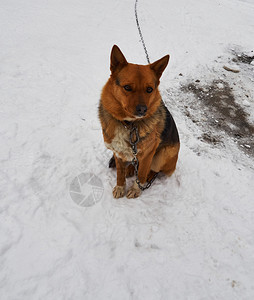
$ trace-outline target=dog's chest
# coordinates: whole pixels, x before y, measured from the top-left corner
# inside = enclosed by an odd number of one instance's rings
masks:
[[[130,135],[129,130],[123,127],[117,127],[115,130],[115,135],[110,144],[105,142],[106,147],[111,150],[115,153],[117,157],[119,157],[125,161],[131,161],[133,158],[132,150],[130,145],[129,142]]]

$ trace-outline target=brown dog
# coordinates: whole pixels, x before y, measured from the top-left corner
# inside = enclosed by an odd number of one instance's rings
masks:
[[[169,176],[173,173],[176,167],[180,145],[178,133],[174,120],[162,101],[158,88],[160,82],[159,80],[169,61],[169,54],[159,60],[149,65],[140,65],[128,63],[124,56],[118,47],[115,44],[112,49],[110,67],[111,75],[102,91],[99,109],[99,116],[103,132],[104,141],[107,148],[113,151],[117,172],[117,184],[113,190],[113,197],[118,198],[125,196],[125,189],[126,175],[134,175],[134,169],[133,165],[126,166],[133,160],[134,157],[130,142],[130,131],[134,126],[138,129],[139,139],[137,146],[137,158],[139,162],[138,169],[138,179],[134,183],[127,193],[127,198],[133,198],[138,197],[141,193],[141,188],[153,177],[155,173],[162,172]]]

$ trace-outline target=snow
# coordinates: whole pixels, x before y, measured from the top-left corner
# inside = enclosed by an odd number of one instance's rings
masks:
[[[181,147],[177,170],[171,178],[160,176],[139,199],[113,199],[112,190],[116,181],[116,173],[107,167],[111,153],[105,148],[97,115],[97,108],[101,90],[109,75],[109,56],[112,45],[117,44],[130,62],[145,64],[145,56],[135,23],[134,1],[37,1],[2,0],[0,6],[0,66],[0,166],[0,299],[244,299],[254,299],[254,201],[253,135],[240,142],[212,124],[221,124],[222,120],[202,109],[195,95],[181,88],[196,80],[206,89],[215,79],[219,90],[223,90],[228,82],[237,103],[248,113],[248,123],[254,124],[253,64],[234,63],[230,60],[243,52],[253,56],[254,1],[220,0],[139,1],[137,11],[151,62],[168,53],[171,55],[170,63],[162,77],[160,89],[164,100],[174,117],[180,133]],[[224,70],[223,65],[236,65],[240,72],[236,74]],[[214,134],[219,143],[204,141],[204,133]]]

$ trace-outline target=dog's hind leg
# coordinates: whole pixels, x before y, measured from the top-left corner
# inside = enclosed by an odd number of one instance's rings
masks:
[[[178,158],[177,154],[176,156],[170,159],[164,167],[162,171],[164,171],[162,172],[168,176],[171,176],[173,173],[175,171]]]
[[[161,171],[168,176],[171,176],[175,170],[178,158],[178,154],[180,146],[180,144],[175,144],[175,145],[162,148],[154,157],[152,162],[151,169],[152,170],[156,172],[160,172]]]
[[[178,158],[179,148],[180,148],[180,144],[177,144],[172,147],[167,147],[166,149],[167,159],[165,159],[164,163],[163,163],[161,171],[168,176],[171,176],[173,173],[175,171]]]
[[[156,174],[157,174],[159,173],[152,170],[151,169],[147,177],[147,182],[149,182],[153,179]]]

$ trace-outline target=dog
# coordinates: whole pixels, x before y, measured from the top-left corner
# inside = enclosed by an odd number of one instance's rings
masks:
[[[160,93],[158,89],[161,76],[167,65],[169,60],[169,54],[156,61],[147,65],[129,64],[118,46],[114,45],[111,52],[110,63],[111,75],[102,90],[99,108],[99,117],[105,144],[107,148],[113,151],[113,157],[111,160],[111,166],[115,164],[117,171],[117,183],[113,190],[113,198],[122,198],[125,194],[126,177],[134,175],[135,167],[132,163],[134,156],[130,138],[130,132],[133,127],[137,128],[139,136],[135,135],[135,139],[139,139],[137,145],[137,152],[136,156],[138,160],[137,179],[126,194],[127,198],[135,198],[140,196],[142,191],[150,180],[159,172],[161,172],[169,176],[173,173],[176,167],[180,145],[178,130],[172,116],[162,101]]]

